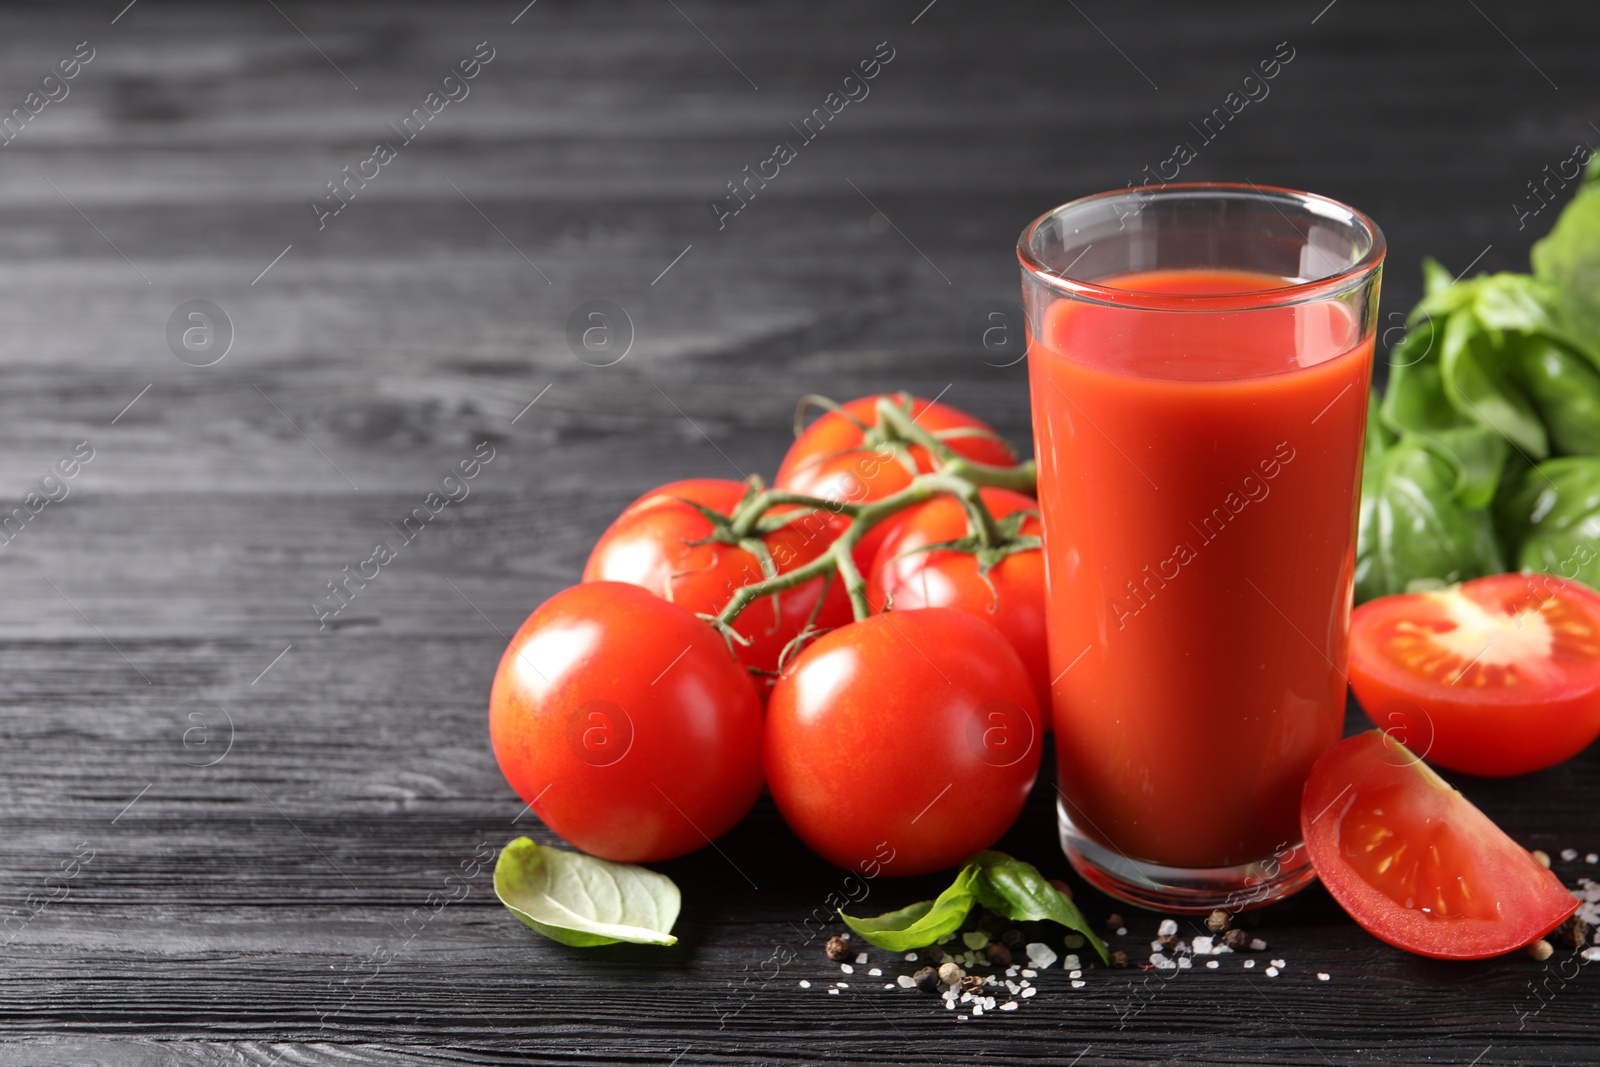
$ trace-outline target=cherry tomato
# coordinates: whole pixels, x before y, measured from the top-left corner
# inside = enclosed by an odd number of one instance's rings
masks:
[[[842,406],[844,414],[829,411],[805,429],[785,454],[774,483],[777,488],[855,505],[881,499],[908,486],[914,473],[933,470],[933,460],[921,446],[903,444],[893,447],[882,443],[876,430],[878,394],[854,400]],[[934,434],[961,456],[985,464],[1007,466],[1017,463],[1015,453],[987,424],[953,407],[900,393],[895,398],[908,406],[918,426]],[[883,533],[882,525],[868,532],[853,554],[863,571],[871,565]]]
[[[887,522],[868,581],[868,600],[875,609],[905,610],[949,606],[989,620],[1011,643],[1031,675],[1046,731],[1050,730],[1050,672],[1048,663],[1043,552],[1037,547],[1009,553],[993,564],[986,575],[981,574],[979,557],[963,550],[925,550],[928,546],[966,539],[969,528],[966,510],[954,496],[941,496],[910,509]],[[997,488],[983,488],[980,496],[997,520],[1021,511],[1037,511],[1038,501],[1019,492]],[[1039,538],[1042,526],[1036,513],[1024,519],[1018,531],[1021,536]]]
[[[787,824],[820,856],[840,866],[868,874],[915,875],[951,867],[997,840],[1015,820],[1037,774],[1042,746],[1038,709],[1029,673],[1002,634],[985,620],[954,609],[935,608],[873,616],[823,635],[786,666],[768,707],[765,756],[770,791]]]
[[[1364,603],[1352,614],[1349,677],[1357,698],[1374,722],[1398,734],[1433,763],[1466,773],[1490,776],[1520,775],[1561,762],[1587,747],[1600,733],[1600,595],[1578,583],[1543,574],[1508,574],[1483,578],[1434,592],[1388,596]]]
[[[1302,797],[1301,828],[1314,867],[1331,894],[1362,927],[1389,944],[1425,956],[1447,959],[1479,959],[1511,952],[1547,934],[1574,912],[1578,903],[1557,878],[1411,752],[1382,731],[1374,730],[1335,743],[1315,763]]]
[[[532,613],[513,638],[498,668],[490,699],[489,730],[496,757],[507,780],[549,828],[582,851],[616,862],[654,862],[697,850],[733,826],[751,808],[761,789],[761,709],[755,686],[722,637],[691,613],[633,585],[596,581],[572,587],[551,598]]]
[[[697,503],[721,515],[729,515],[748,490],[744,483],[716,478],[672,482],[642,496],[623,511],[596,543],[583,572],[583,581],[618,581],[638,585],[696,614],[717,614],[740,586],[760,581],[765,575],[757,554],[737,544],[705,540],[715,532],[712,521],[692,505]],[[760,671],[775,672],[783,649],[811,619],[817,628],[829,628],[849,622],[853,615],[843,584],[836,577],[826,583],[820,578],[750,604],[738,617],[733,628],[751,643],[734,647],[742,662]],[[761,539],[779,574],[804,565],[825,551],[836,535],[837,516],[819,514],[800,519]]]

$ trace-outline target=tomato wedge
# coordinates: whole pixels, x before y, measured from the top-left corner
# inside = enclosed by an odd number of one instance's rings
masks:
[[[1521,774],[1553,765],[1575,755],[1600,736],[1600,595],[1583,585],[1545,574],[1504,574],[1426,593],[1382,597],[1359,606],[1352,615],[1349,677],[1356,696],[1376,724],[1400,735],[1432,763],[1470,774],[1496,777]]]
[[[1517,950],[1552,931],[1577,909],[1578,901],[1555,876],[1411,752],[1384,732],[1373,730],[1335,743],[1315,763],[1302,797],[1301,828],[1312,863],[1326,888],[1359,925],[1385,942],[1420,955],[1444,959],[1481,959]]]

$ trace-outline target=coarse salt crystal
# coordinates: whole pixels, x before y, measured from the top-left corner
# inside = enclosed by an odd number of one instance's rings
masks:
[[[805,989],[811,987],[811,983],[807,980],[801,979],[798,983],[799,988]]]
[[[1069,934],[1064,939],[1064,946],[1069,949],[1079,949],[1085,944],[1085,940],[1080,934]]]
[[[954,940],[956,935],[952,933],[941,936],[937,941],[937,944],[942,945],[946,944]]]
[[[1048,968],[1056,962],[1058,958],[1057,954],[1046,944],[1039,942],[1033,942],[1026,945],[1025,950],[1030,961],[1036,968],[1043,969]]]
[[[1170,918],[1162,920],[1158,928],[1158,936],[1175,936],[1178,932],[1178,925],[1176,921]]]
[[[1023,977],[1027,978],[1036,977],[1037,975],[1037,971],[1031,968],[1027,968],[1020,972]]]
[[[1571,848],[1561,850],[1560,855],[1561,859],[1569,862],[1576,859],[1579,854],[1576,849]]]
[[[1267,943],[1262,939],[1256,938],[1250,941],[1249,946],[1252,951],[1263,951],[1268,947]]]
[[[1021,990],[1020,995],[1023,998],[1029,998],[1037,994],[1037,989],[1032,987],[1028,987]]]
[[[948,987],[942,995],[943,999],[952,1003],[956,1001],[959,995],[959,990],[955,987]]]
[[[1214,960],[1208,960],[1205,966],[1209,969],[1217,969],[1220,965],[1218,961]]]
[[[1115,932],[1117,936],[1126,936],[1128,932],[1126,927],[1118,927]]]
[[[1266,975],[1270,977],[1276,977],[1280,973],[1278,968],[1274,966],[1268,966],[1265,971]]]
[[[1286,961],[1282,959],[1274,959],[1270,961],[1271,965],[1280,969],[1286,969]]]
[[[989,943],[989,935],[985,932],[980,930],[964,932],[961,936],[963,942],[969,950],[978,950],[983,948]]]
[[[1008,980],[1005,984],[1009,993],[1015,995],[1020,991],[1021,987],[1016,983]]]
[[[1081,980],[1075,980],[1071,982],[1072,988],[1077,989],[1085,987],[1087,983]]]
[[[839,991],[837,988],[830,988],[826,991],[831,995],[838,995]]]
[[[1069,970],[1079,969],[1082,966],[1080,958],[1077,954],[1069,954],[1062,960],[1062,968]]]
[[[960,994],[959,1003],[968,1003],[973,1001],[975,997],[969,992]]]
[[[1173,970],[1177,969],[1177,963],[1171,960],[1164,960],[1154,965],[1157,970]]]
[[[1580,954],[1582,958],[1588,961],[1600,960],[1600,947],[1590,947],[1584,949]]]
[[[895,983],[885,983],[883,987],[887,990],[892,990],[896,988]]]
[[[1221,944],[1219,945],[1214,945],[1212,949],[1212,954],[1220,955],[1221,954],[1232,954],[1234,950],[1225,944]]]
[[[1246,959],[1243,964],[1244,968],[1249,969],[1255,967],[1255,960],[1251,959]]]
[[[954,1010],[956,1003],[953,999],[945,1002],[946,1010]]]
[[[968,1016],[966,1014],[962,1014],[957,1016],[958,1022],[963,1022],[968,1020]]]
[[[868,962],[869,956],[867,952],[864,951],[857,954],[855,961],[856,964],[865,964]]]
[[[1072,969],[1069,974],[1069,978],[1078,978],[1082,977],[1082,969]]]
[[[853,966],[847,963],[843,963],[839,965],[841,971],[846,974],[850,974],[854,972]]]
[[[917,962],[920,956],[915,952],[907,952],[904,957],[905,961],[910,962]]]
[[[1210,954],[1213,950],[1214,938],[1210,936],[1196,936],[1191,943],[1191,948],[1192,952],[1198,955]]]
[[[975,1003],[971,1009],[971,1013],[974,1017],[983,1015],[984,1010],[982,1003]]]
[[[1330,975],[1326,972],[1317,972],[1317,978],[1321,981],[1330,981]]]
[[[1152,951],[1165,951],[1165,944],[1159,940],[1154,940],[1150,942],[1150,947]]]
[[[897,984],[902,988],[910,988],[914,987],[915,983],[914,979],[910,976],[906,975],[899,975],[896,980]]]
[[[847,941],[851,940],[852,936],[851,932],[845,931],[839,935],[842,939]]]
[[[1014,1011],[1018,1009],[1019,1005],[1017,1001],[1013,1000],[999,1006],[999,1010],[1006,1011]]]
[[[1178,957],[1177,962],[1178,969],[1190,969],[1192,966],[1192,958],[1188,956]]]
[[[1158,966],[1169,961],[1167,956],[1163,952],[1158,951],[1150,953],[1149,962]]]
[[[1600,854],[1590,852],[1584,857],[1587,864],[1594,864],[1600,861]]]
[[[880,968],[873,967],[867,972],[869,976],[881,976],[882,972]]]
[[[982,999],[982,1001],[984,1007],[989,1010],[993,1010],[997,1004],[997,999],[994,997],[986,997]]]
[[[849,988],[848,983],[842,982],[836,983],[836,987],[840,989],[845,989]]]
[[[1015,977],[1018,973],[1020,969],[1018,965],[1013,964],[1006,969],[1005,973],[1007,977]]]

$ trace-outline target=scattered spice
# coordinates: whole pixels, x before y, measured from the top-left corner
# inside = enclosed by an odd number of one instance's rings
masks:
[[[936,968],[943,962],[945,954],[943,949],[937,945],[932,945],[922,950],[920,954],[922,961],[931,966]]]
[[[1069,899],[1073,898],[1073,891],[1070,885],[1061,879],[1052,879],[1047,880],[1050,885]]]
[[[937,992],[940,984],[939,974],[932,966],[925,966],[916,971],[911,980],[919,990],[931,993]]]
[[[1531,958],[1537,961],[1544,961],[1551,957],[1555,949],[1548,940],[1540,939],[1527,946],[1526,951]]]
[[[964,974],[961,968],[953,962],[947,962],[938,968],[938,976],[945,985],[956,986],[960,981]]]
[[[1223,933],[1228,930],[1231,924],[1231,916],[1225,911],[1219,909],[1214,911],[1207,917],[1206,924],[1208,930],[1215,934]]]
[[[825,955],[832,961],[841,962],[849,958],[853,955],[850,944],[843,937],[833,936],[828,939],[824,946]]]
[[[974,974],[962,976],[958,983],[958,987],[962,993],[976,996],[984,984],[984,977]]]
[[[1107,917],[1105,923],[1106,927],[1113,929],[1124,927],[1124,921],[1122,916],[1117,913],[1113,913]]]
[[[1550,855],[1542,849],[1535,849],[1530,852],[1532,857],[1544,867],[1548,869],[1552,866],[1552,861]]]
[[[977,923],[979,930],[992,935],[999,935],[1011,926],[1010,920],[985,908],[980,915]]]
[[[984,950],[990,964],[996,967],[1003,968],[1008,967],[1012,964],[1013,958],[1011,951],[1002,943],[989,943]]]
[[[1126,969],[1129,965],[1129,959],[1127,953],[1122,950],[1113,950],[1110,954],[1110,963],[1111,967],[1119,969]]]
[[[1575,949],[1584,947],[1588,943],[1590,935],[1589,924],[1578,914],[1574,914],[1557,928],[1554,935],[1561,946]]]
[[[1223,945],[1234,951],[1245,951],[1250,945],[1251,939],[1247,932],[1238,928],[1233,928],[1226,931],[1222,940]]]
[[[1173,934],[1162,933],[1153,944],[1154,949],[1174,956],[1183,946],[1183,942]]]
[[[1019,929],[1013,928],[1006,931],[1001,938],[1001,942],[1008,947],[1015,947],[1021,945],[1023,941],[1023,934]]]

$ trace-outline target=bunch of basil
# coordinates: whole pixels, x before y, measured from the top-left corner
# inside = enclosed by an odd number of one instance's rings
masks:
[[[1355,592],[1355,602],[1523,568],[1561,575],[1600,588],[1600,156],[1553,228],[1531,251],[1533,274],[1500,273],[1456,281],[1432,259],[1424,263],[1425,296],[1408,318],[1406,338],[1392,350],[1390,380],[1382,401],[1372,400],[1363,477]]]

